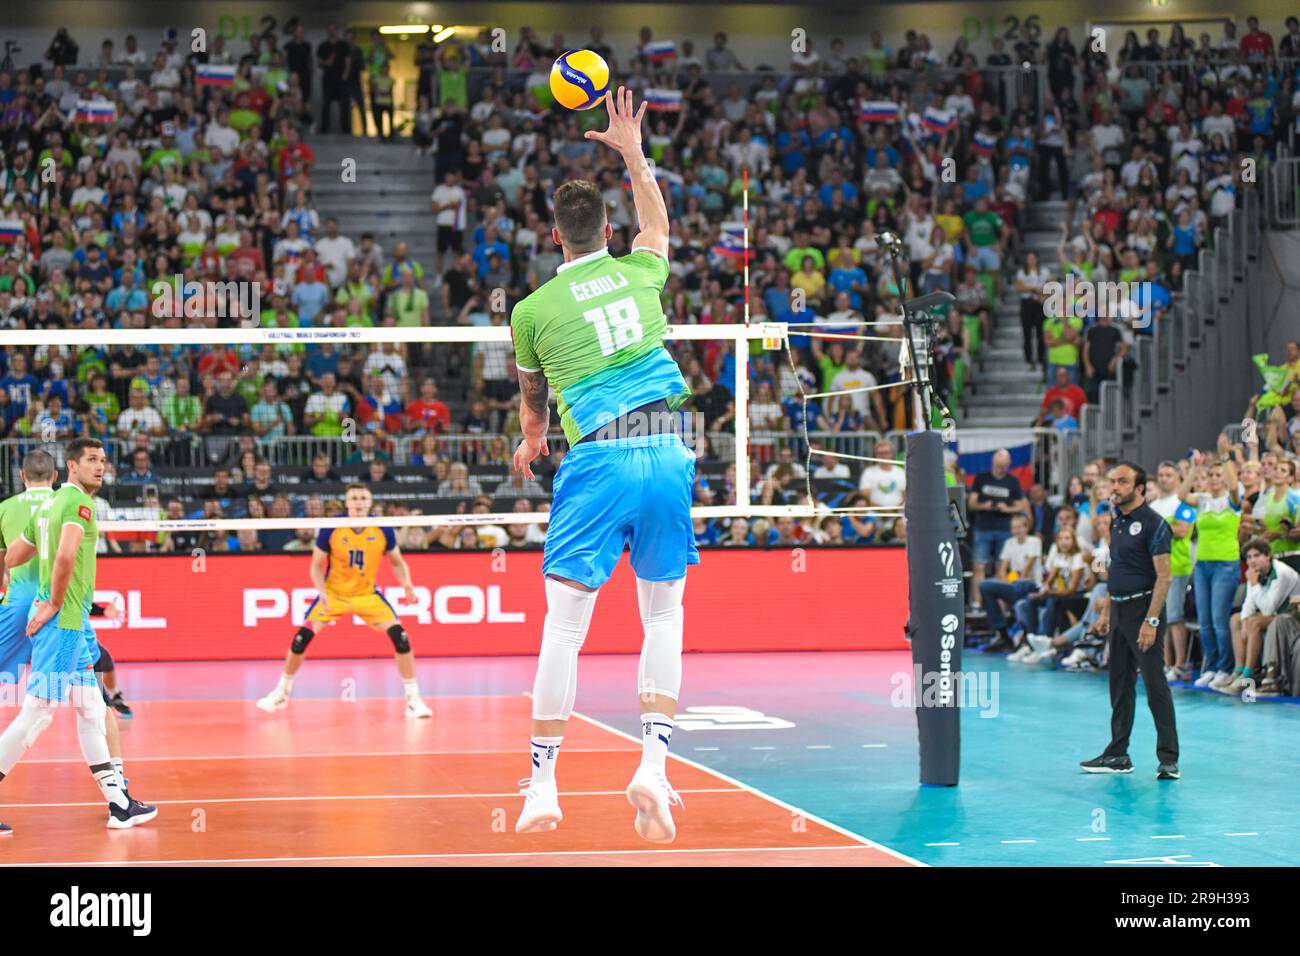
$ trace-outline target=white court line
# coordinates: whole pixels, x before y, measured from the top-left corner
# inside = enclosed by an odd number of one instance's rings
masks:
[[[1018,839],[1016,840],[1005,840],[999,841],[1003,844],[1033,844],[1038,841],[1031,839]]]
[[[898,851],[878,843],[757,789],[737,779],[678,754],[670,753],[670,758],[699,770],[761,798],[805,819],[810,820],[835,832],[901,860],[917,866],[929,866]],[[574,710],[572,715],[623,739],[639,743],[638,738],[605,723]]]
[[[1154,840],[1159,839],[1181,839],[1185,838],[1185,835],[1152,835],[1150,838]]]
[[[1259,832],[1241,832],[1237,833],[1225,833],[1224,837],[1245,837],[1258,836]]]
[[[961,844],[957,842],[931,842],[924,845],[930,847],[939,847],[958,846]]]
[[[507,754],[515,755],[524,754],[521,748],[506,750],[433,750],[378,752],[364,752],[297,753],[170,756],[130,756],[130,764],[144,762],[219,761],[273,759],[382,758],[412,756],[500,755]],[[23,759],[21,764],[85,764],[84,757],[70,758],[51,758]],[[583,748],[565,749],[564,753],[625,753],[640,752],[640,748]]]
[[[697,752],[714,752],[719,751],[720,747],[696,747],[692,748]]]
[[[771,751],[777,748],[774,746],[752,746],[750,750],[761,751]]]
[[[807,745],[805,749],[812,750],[827,750],[832,749],[832,745]]]
[[[676,854],[782,852],[786,851],[809,852],[813,851],[862,849],[857,844],[827,846],[677,848],[555,851],[505,851],[465,853],[354,855],[300,857],[179,859],[19,863],[0,863],[0,867],[135,866],[325,862],[336,861],[492,858],[509,857],[546,857],[632,855],[667,853]]]
[[[372,794],[350,795],[306,795],[170,800],[153,801],[155,805],[184,805],[254,803],[263,802],[377,800],[423,800],[516,798],[521,795],[518,790],[500,793],[456,794]],[[91,802],[56,802],[46,803],[0,804],[0,809],[103,807],[104,801]],[[625,790],[610,791],[577,791],[561,793],[557,796],[569,797],[625,795]],[[742,794],[743,790],[735,787],[722,788],[684,789],[676,792],[693,794],[716,793]]]
[[[1108,842],[1112,838],[1106,837],[1091,837],[1087,838],[1076,838],[1076,842]]]
[[[875,743],[871,744],[864,744],[861,746],[865,749],[872,749],[885,748],[889,745],[881,743]]]

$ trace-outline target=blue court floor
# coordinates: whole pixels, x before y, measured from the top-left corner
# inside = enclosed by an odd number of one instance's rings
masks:
[[[1184,777],[1175,783],[1155,780],[1154,730],[1141,688],[1131,750],[1136,769],[1130,776],[1096,776],[1079,773],[1077,763],[1101,752],[1108,739],[1109,707],[1105,676],[1050,671],[1011,664],[1000,656],[966,654],[965,665],[983,691],[962,714],[962,783],[956,788],[919,788],[915,715],[907,703],[910,658],[905,652],[688,655],[674,752],[832,823],[931,865],[1177,866],[1292,865],[1299,863],[1300,706],[1291,701],[1244,701],[1198,690],[1174,689]],[[279,662],[121,665],[119,681],[129,700],[258,698],[274,685]],[[422,659],[419,666],[422,691],[436,711],[440,695],[516,695],[530,692],[536,662],[529,658]],[[635,656],[583,656],[579,673],[577,711],[625,732],[638,731]],[[401,697],[400,682],[390,660],[338,661],[308,659],[295,684],[295,697],[334,697],[348,681],[359,697]],[[136,720],[125,739],[149,731]],[[520,726],[521,755],[526,753],[528,726]],[[688,804],[680,825],[690,825]]]

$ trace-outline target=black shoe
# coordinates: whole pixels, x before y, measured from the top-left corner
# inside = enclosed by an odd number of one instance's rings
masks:
[[[1162,780],[1176,780],[1180,778],[1180,772],[1177,763],[1171,762],[1164,762],[1159,764],[1157,775],[1157,779]]]
[[[999,633],[997,637],[991,642],[983,646],[980,650],[986,653],[996,653],[1009,652],[1015,649],[1015,646],[1009,638],[1003,634]]]
[[[11,826],[0,821],[0,837],[12,835],[13,831]]]
[[[1134,770],[1131,760],[1128,755],[1112,756],[1103,755],[1091,760],[1081,762],[1080,766],[1086,773],[1130,773]]]
[[[126,829],[149,822],[157,816],[158,810],[157,806],[147,806],[136,800],[127,793],[128,805],[124,808],[120,808],[113,804],[109,805],[110,814],[107,825],[109,829]]]
[[[109,701],[110,706],[124,719],[130,719],[134,716],[130,707],[124,700],[120,691],[112,695]]]

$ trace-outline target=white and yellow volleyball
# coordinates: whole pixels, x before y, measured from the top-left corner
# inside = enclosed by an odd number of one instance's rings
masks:
[[[567,51],[555,61],[550,74],[550,89],[557,103],[569,109],[578,110],[590,109],[599,103],[609,88],[610,82],[610,71],[607,63],[600,55],[589,50]]]

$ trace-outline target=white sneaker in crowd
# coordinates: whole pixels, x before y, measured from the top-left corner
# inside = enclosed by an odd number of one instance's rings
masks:
[[[1234,681],[1237,674],[1233,672],[1226,672],[1219,672],[1217,677],[1208,686],[1214,690],[1221,690],[1229,685]]]

